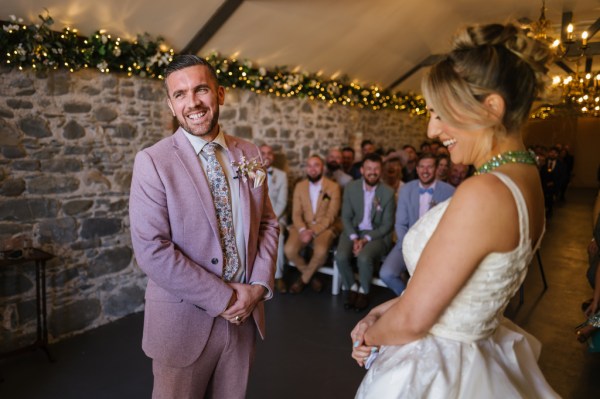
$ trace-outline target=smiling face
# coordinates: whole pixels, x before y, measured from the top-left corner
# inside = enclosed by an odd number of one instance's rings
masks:
[[[324,164],[321,158],[315,156],[311,156],[307,161],[306,166],[306,170],[307,178],[313,183],[317,182],[321,179],[323,174]]]
[[[360,169],[363,177],[366,183],[370,186],[376,186],[379,182],[381,175],[382,167],[381,162],[375,162],[368,159],[363,162],[363,164]]]
[[[428,126],[428,137],[431,138],[439,139],[449,152],[452,163],[456,163],[468,165],[478,165],[482,164],[489,159],[489,154],[491,146],[492,132],[490,129],[479,129],[467,130],[455,127],[443,121],[440,116],[436,114],[434,110],[430,108],[430,120]]]
[[[275,157],[273,150],[269,145],[262,145],[260,148],[261,155],[264,167],[267,168],[271,167],[274,161]]]
[[[194,65],[171,73],[166,80],[169,107],[172,113],[177,119],[181,127],[189,133],[202,138],[211,142],[218,134],[219,106],[224,104],[224,88],[217,83],[210,73],[208,67],[201,65]]]
[[[435,159],[431,158],[424,158],[419,160],[416,169],[419,180],[424,187],[427,187],[433,183],[436,177],[436,163]]]

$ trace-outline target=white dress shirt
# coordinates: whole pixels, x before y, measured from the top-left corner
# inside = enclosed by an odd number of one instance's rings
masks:
[[[425,193],[421,194],[419,194],[419,218],[423,216],[430,208],[432,203],[433,198],[433,194]],[[419,189],[430,189],[435,190],[435,181],[431,185],[427,187],[423,187],[423,186],[419,181]]]
[[[318,182],[314,183],[309,181],[309,192],[313,214],[314,215],[316,214],[317,210],[318,199],[322,189],[322,180],[321,178]]]

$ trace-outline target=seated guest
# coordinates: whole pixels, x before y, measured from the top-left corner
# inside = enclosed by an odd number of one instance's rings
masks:
[[[353,148],[348,146],[343,148],[342,149],[342,159],[341,166],[342,164],[342,169],[346,174],[350,174],[350,171],[355,160],[355,152]]]
[[[375,152],[376,149],[374,143],[370,140],[366,139],[361,142],[361,151],[362,159],[359,161],[354,163],[349,173],[353,178],[353,179],[357,179],[361,177],[360,170],[364,157],[368,154]]]
[[[284,248],[285,256],[296,265],[301,275],[290,288],[289,292],[293,294],[300,293],[310,281],[313,290],[319,293],[322,289],[322,283],[318,278],[313,276],[317,269],[323,265],[327,259],[329,250],[337,234],[335,225],[340,209],[340,188],[337,183],[323,176],[324,162],[318,155],[311,155],[307,161],[306,168],[307,179],[302,180],[296,184],[293,195],[292,214],[292,225],[289,230],[289,235]],[[301,254],[301,250],[312,244],[312,255],[308,263]]]
[[[451,161],[449,156],[445,154],[442,154],[437,156],[438,160],[438,166],[436,170],[436,176],[437,180],[441,181],[446,182],[448,181],[448,177],[450,166]]]
[[[342,161],[342,153],[339,148],[331,148],[328,152],[326,159],[326,169],[325,176],[330,179],[336,181],[343,190],[346,184],[353,180],[351,176],[343,171],[341,163]]]
[[[403,186],[399,196],[396,211],[396,218],[395,229],[397,240],[395,245],[385,259],[380,272],[380,277],[390,289],[399,295],[405,290],[408,277],[402,251],[402,246],[404,237],[409,228],[424,214],[432,207],[452,196],[455,189],[449,184],[436,180],[437,158],[430,154],[424,154],[418,159],[417,168],[418,179],[407,183]]]
[[[285,226],[287,225],[285,214],[288,197],[288,180],[287,175],[283,170],[273,167],[273,163],[275,159],[275,155],[271,146],[264,144],[260,148],[263,165],[267,171],[268,187],[268,194],[272,204],[273,210],[277,218],[280,225],[280,231],[275,276],[275,288],[281,293],[287,293],[287,288],[283,279]]]
[[[383,165],[382,178],[383,182],[387,184],[394,192],[396,200],[398,195],[400,187],[404,184],[402,181],[402,171],[403,165],[401,156],[399,152],[393,152],[386,156]]]
[[[393,219],[395,206],[394,197],[394,191],[380,180],[382,171],[382,158],[377,154],[367,154],[364,159],[361,171],[363,178],[351,182],[344,191],[342,213],[343,232],[340,236],[336,254],[336,262],[342,279],[343,287],[348,291],[346,301],[344,305],[346,309],[354,308],[357,312],[367,308],[369,303],[368,298],[374,267],[379,264],[383,255],[387,253],[391,247],[392,242]],[[356,256],[360,286],[356,284],[351,264],[351,258]]]
[[[448,183],[449,183],[456,188],[468,177],[469,171],[469,166],[467,165],[459,164],[455,163],[451,163],[450,168],[448,175]]]
[[[416,166],[418,156],[416,150],[413,146],[409,145],[404,145],[402,149],[407,155],[407,159],[405,164],[403,168],[403,182],[408,182],[417,179]]]

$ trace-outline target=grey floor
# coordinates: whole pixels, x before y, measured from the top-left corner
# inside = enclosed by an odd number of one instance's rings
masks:
[[[585,249],[591,234],[591,207],[596,194],[595,190],[569,190],[567,202],[555,208],[554,217],[549,220],[541,255],[550,289],[544,292],[538,265],[534,260],[525,283],[524,305],[519,306],[518,297],[512,300],[506,314],[538,338],[544,344],[539,364],[550,383],[563,398],[600,398],[600,354],[590,354],[575,339],[573,327],[583,320],[579,304],[592,295],[585,279],[586,261]],[[316,294],[308,290],[299,296],[279,295],[267,304],[267,340],[257,344],[257,356],[250,379],[247,398],[312,398],[351,398],[365,373],[351,361],[349,331],[361,316],[343,309],[341,297],[332,296],[326,292]],[[152,382],[151,364],[140,349],[142,314],[135,314],[97,329],[49,346],[57,361],[49,364],[43,352],[38,350],[0,361],[0,373],[4,380],[0,385],[0,399],[150,398]],[[392,297],[388,290],[376,287],[374,291],[375,303]]]

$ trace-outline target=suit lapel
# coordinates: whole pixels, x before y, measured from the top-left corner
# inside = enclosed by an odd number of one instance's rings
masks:
[[[228,154],[230,162],[238,162],[242,157],[244,155],[242,150],[239,146],[237,141],[231,140],[229,136],[225,134],[225,138],[228,149]],[[248,247],[251,219],[250,210],[250,206],[240,206],[241,210],[244,230],[244,234],[246,249],[246,254],[248,254]],[[239,204],[250,204],[249,181],[245,182],[240,178],[234,180],[239,188]],[[244,265],[244,266],[247,271],[247,265]],[[245,259],[249,259],[247,255]]]
[[[305,191],[305,195],[302,196],[304,202],[306,206],[305,207],[305,215],[307,216],[306,220],[309,224],[313,222],[314,221],[316,217],[316,213],[314,213],[312,207],[312,203],[310,195],[310,184],[308,179],[304,180],[304,186],[305,184],[303,191]],[[318,211],[318,206],[320,198],[319,197],[317,204],[317,209]],[[319,196],[321,195],[320,193]]]
[[[439,182],[437,182],[435,186],[434,191],[432,195],[432,202],[437,203],[440,201],[438,199],[441,193],[440,186],[441,186]]]
[[[211,196],[207,178],[201,166],[200,161],[192,146],[179,127],[177,132],[172,136],[175,153],[189,177],[198,195],[201,204],[198,208],[202,209],[208,219],[208,223],[216,237],[220,237],[219,233],[216,229],[218,225],[214,204]]]
[[[419,185],[418,183],[414,185],[414,188],[411,193],[411,210],[413,214],[413,225],[419,217],[420,202],[419,189]]]
[[[380,191],[381,183],[379,183],[376,188],[375,193],[373,200],[373,204],[372,202],[370,217],[372,223],[373,222],[377,211],[377,204],[381,202],[380,200],[380,196],[381,190]]]
[[[355,194],[357,202],[357,210],[358,222],[357,226],[361,223],[364,217],[364,211],[365,207],[364,198],[364,193],[362,189],[362,181],[360,185],[356,185],[356,194]]]

